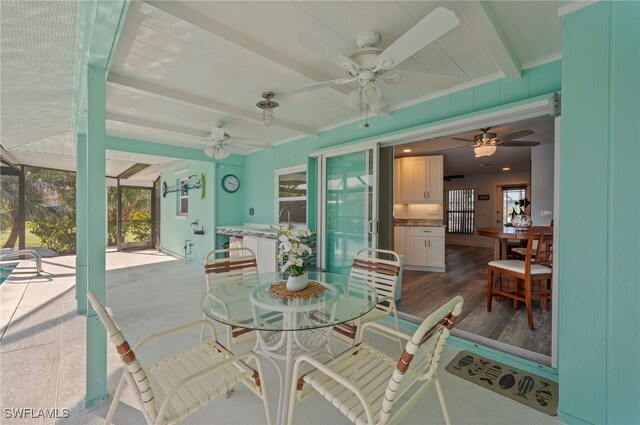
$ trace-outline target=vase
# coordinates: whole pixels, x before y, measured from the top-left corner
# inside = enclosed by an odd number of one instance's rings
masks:
[[[308,286],[309,281],[307,275],[303,273],[303,274],[296,276],[290,275],[287,280],[286,285],[287,290],[294,292],[300,291],[304,289]]]
[[[530,216],[526,214],[516,214],[512,219],[511,223],[513,227],[514,227],[516,231],[527,231],[532,224],[532,220]]]

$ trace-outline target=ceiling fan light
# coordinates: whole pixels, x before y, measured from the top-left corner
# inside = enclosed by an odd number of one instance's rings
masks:
[[[497,147],[493,145],[482,145],[474,148],[475,156],[479,158],[486,157],[493,155],[496,151]]]
[[[220,147],[216,149],[215,155],[215,159],[217,160],[221,160],[229,156],[230,154],[229,150],[223,146],[220,146]]]
[[[380,98],[377,102],[368,104],[368,107],[370,111],[375,112],[384,108],[387,104],[387,102],[383,99],[385,98]]]
[[[215,148],[213,145],[209,145],[204,148],[204,153],[209,157],[213,157],[215,153]]]
[[[362,99],[362,95],[359,89],[354,89],[347,95],[344,101],[345,105],[350,109],[359,112],[361,109]]]
[[[362,98],[365,103],[371,105],[379,101],[382,96],[380,88],[374,84],[370,82],[363,84],[362,89]]]

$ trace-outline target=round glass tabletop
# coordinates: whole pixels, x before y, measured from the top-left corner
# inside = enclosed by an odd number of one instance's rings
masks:
[[[332,326],[353,320],[365,314],[374,308],[378,300],[375,289],[366,283],[350,282],[347,276],[322,272],[307,272],[310,281],[315,281],[325,286],[324,292],[310,298],[300,298],[292,299],[282,298],[269,292],[270,287],[280,281],[287,280],[281,273],[268,273],[242,277],[236,281],[217,284],[201,298],[201,307],[204,313],[213,320],[229,325],[247,329],[273,331],[305,330]]]

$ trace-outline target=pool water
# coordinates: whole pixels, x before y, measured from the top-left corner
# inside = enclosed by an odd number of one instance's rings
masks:
[[[17,262],[13,264],[6,264],[0,265],[0,283],[1,285],[15,268],[17,266]]]

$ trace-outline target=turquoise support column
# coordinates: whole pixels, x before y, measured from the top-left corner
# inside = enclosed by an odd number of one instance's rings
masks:
[[[87,300],[86,296],[88,280],[87,279],[87,235],[88,231],[87,212],[87,134],[77,134],[76,139],[76,288],[77,314],[85,315],[87,311]]]
[[[102,302],[106,300],[105,280],[106,220],[105,144],[105,69],[88,64],[87,71],[88,132],[87,151],[87,190],[86,205],[78,205],[87,211],[88,232],[87,237],[87,269],[88,291],[93,291]],[[89,303],[87,309],[86,334],[86,406],[92,406],[107,398],[106,379],[106,331]]]

